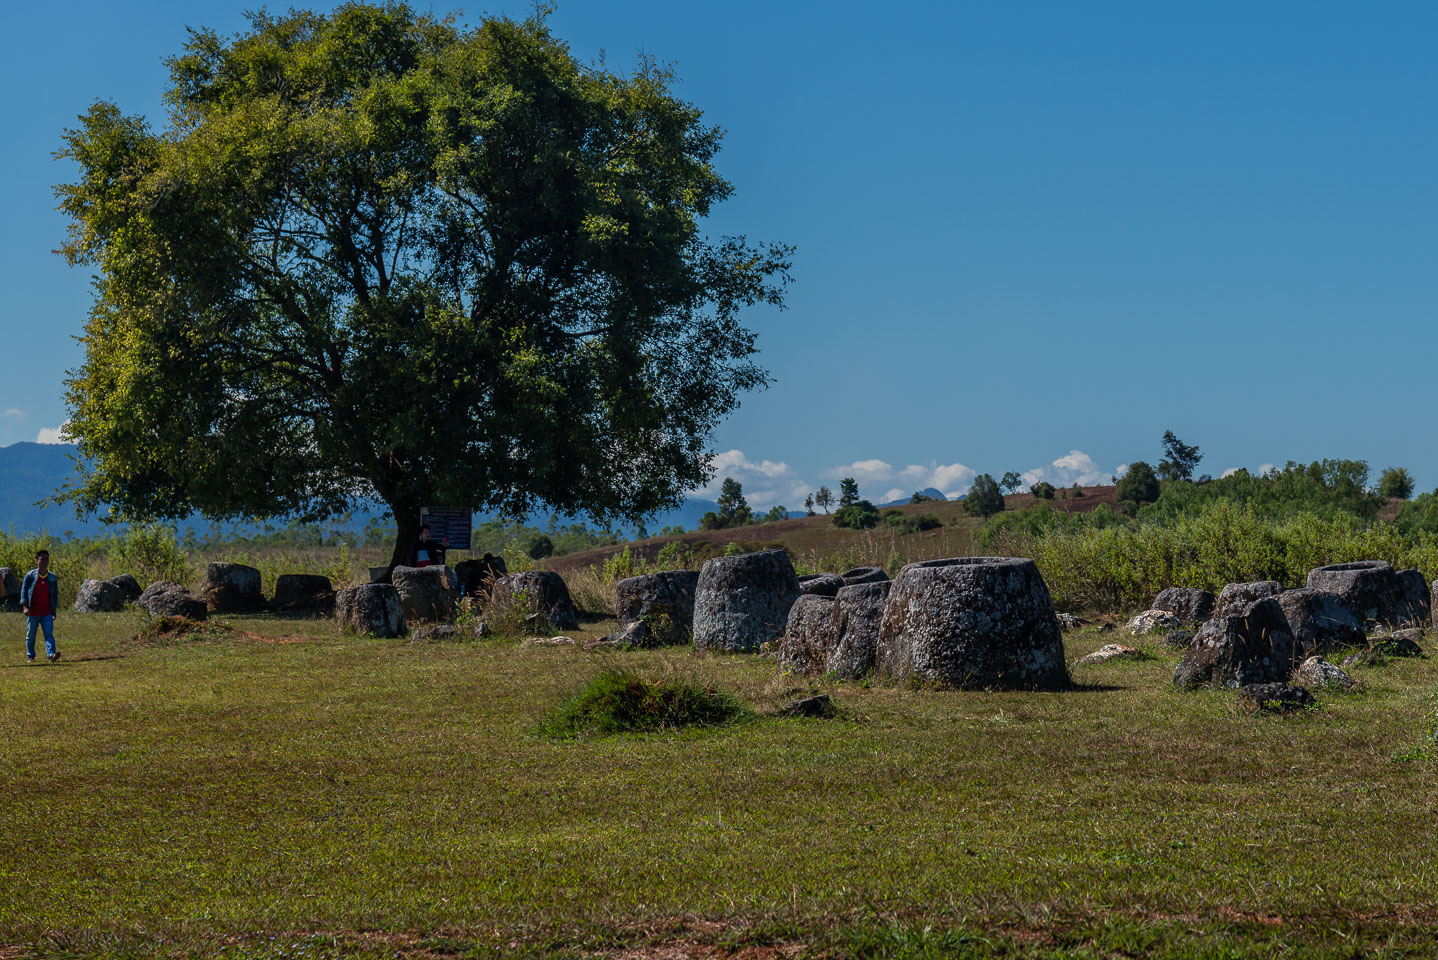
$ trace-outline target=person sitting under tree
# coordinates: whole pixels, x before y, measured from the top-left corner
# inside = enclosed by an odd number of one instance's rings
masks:
[[[443,565],[446,561],[445,552],[448,546],[448,538],[438,541],[432,539],[430,525],[423,525],[420,530],[420,534],[415,546],[413,566],[418,567],[426,567],[433,564]]]
[[[22,584],[20,598],[22,613],[27,617],[26,644],[27,663],[34,664],[36,655],[35,645],[37,628],[43,629],[48,660],[53,663],[61,659],[53,633],[54,616],[58,605],[58,577],[49,568],[49,551],[41,549],[35,555],[37,566],[26,574]]]

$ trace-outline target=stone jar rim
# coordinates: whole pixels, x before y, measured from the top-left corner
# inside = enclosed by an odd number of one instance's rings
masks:
[[[970,567],[993,568],[1016,567],[1034,564],[1032,560],[1027,558],[978,556],[980,557],[959,557],[909,563],[900,574],[909,571],[940,569],[950,567]]]
[[[1316,568],[1314,572],[1352,572],[1366,570],[1391,570],[1392,566],[1387,561],[1377,560],[1365,560],[1329,565]]]

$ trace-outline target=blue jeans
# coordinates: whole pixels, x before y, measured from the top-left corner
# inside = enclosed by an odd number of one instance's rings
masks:
[[[33,659],[35,655],[35,644],[37,627],[42,627],[45,639],[47,656],[54,656],[57,651],[53,631],[54,615],[44,616],[27,616],[26,647],[27,657]]]

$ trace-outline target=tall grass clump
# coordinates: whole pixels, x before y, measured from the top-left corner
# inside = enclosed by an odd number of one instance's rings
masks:
[[[137,525],[129,528],[125,533],[107,541],[105,551],[114,574],[129,573],[138,578],[142,584],[159,581],[168,581],[187,584],[193,580],[196,572],[188,553],[180,544],[172,528],[158,525]]]
[[[714,727],[735,722],[748,714],[748,710],[734,695],[681,678],[671,677],[650,680],[624,670],[608,669],[597,675],[572,696],[562,702],[541,726],[541,732],[550,738],[569,739],[632,732],[650,732],[700,726]]]
[[[620,580],[642,575],[671,570],[690,569],[696,557],[687,545],[680,542],[671,542],[661,549],[651,562],[627,547],[606,559],[602,564],[591,565],[565,577],[566,583],[576,607],[589,613],[604,616],[617,616],[617,599],[615,587]]]
[[[96,570],[104,565],[93,544],[66,544],[46,534],[16,535],[12,533],[0,533],[0,567],[10,567],[18,581],[35,566],[35,555],[38,550],[45,549],[51,551],[51,568],[59,579],[60,604],[67,605],[72,602],[76,591],[83,580],[96,576]]]

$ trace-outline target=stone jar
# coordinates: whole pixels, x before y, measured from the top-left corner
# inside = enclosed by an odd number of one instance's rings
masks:
[[[1069,684],[1062,637],[1048,589],[1032,560],[1022,558],[964,557],[909,564],[900,571],[890,592],[879,633],[877,653],[878,669],[886,675],[962,688],[989,688],[994,687],[1056,689]]]
[[[404,636],[407,631],[399,592],[392,584],[369,583],[350,587],[339,591],[336,597],[336,620],[340,629],[360,634],[384,638]]]
[[[882,581],[858,583],[842,588],[837,595],[833,616],[834,642],[829,652],[825,669],[843,679],[854,680],[865,676],[874,668],[880,627],[884,611],[893,582],[886,579]]]
[[[801,594],[800,584],[787,554],[781,548],[732,557],[716,557],[706,562],[701,570],[696,589],[694,624],[694,642],[696,649],[729,652],[752,652],[764,643],[781,637],[786,629],[790,609]]]
[[[692,638],[695,598],[699,576],[697,571],[679,570],[661,572],[623,579],[616,584],[616,608],[619,621],[626,625],[642,620],[647,624],[650,644],[688,644]]]

